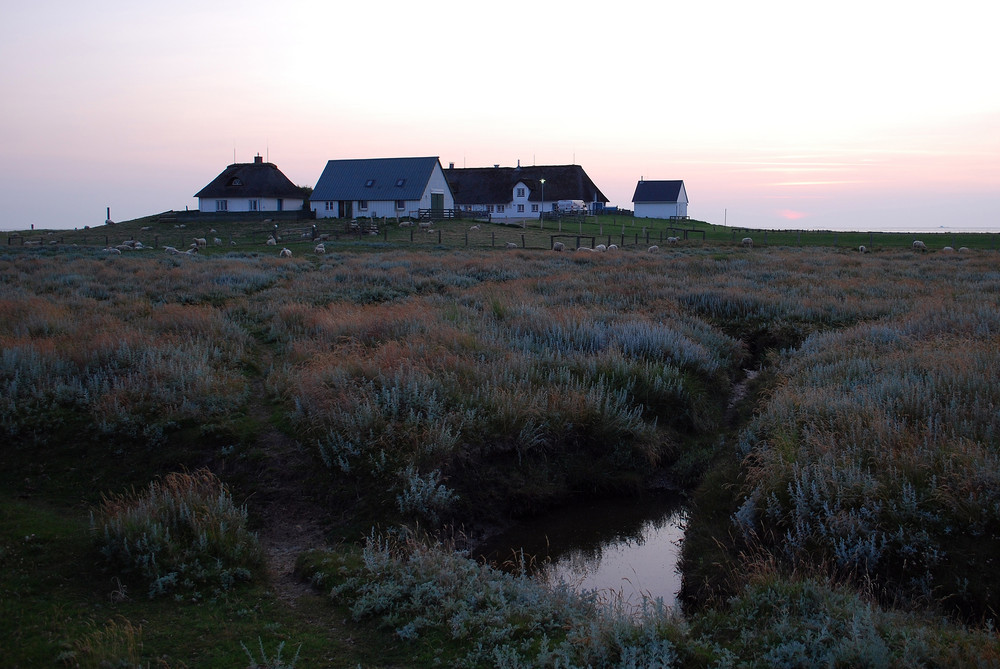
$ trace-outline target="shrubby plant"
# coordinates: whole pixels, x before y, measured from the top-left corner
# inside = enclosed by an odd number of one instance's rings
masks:
[[[147,583],[150,598],[173,594],[180,598],[199,599],[220,594],[260,573],[263,557],[256,535],[247,529],[247,509],[235,504],[226,486],[210,471],[202,469],[191,473],[172,473],[153,483],[144,491],[109,496],[92,512],[92,525],[101,551],[112,568],[124,574],[135,574]]]

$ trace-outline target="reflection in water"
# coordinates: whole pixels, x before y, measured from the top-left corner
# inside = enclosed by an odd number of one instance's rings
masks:
[[[665,604],[676,606],[682,579],[676,568],[687,517],[677,498],[651,497],[621,501],[606,501],[574,506],[519,525],[479,547],[475,554],[496,564],[516,562],[522,550],[532,572],[552,581],[562,580],[579,590],[611,591],[629,603],[640,603],[642,596],[662,598]]]

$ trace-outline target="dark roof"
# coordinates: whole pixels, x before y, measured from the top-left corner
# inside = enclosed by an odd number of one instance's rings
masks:
[[[682,189],[686,192],[683,188],[683,180],[664,180],[650,181],[644,180],[638,182],[632,201],[633,203],[638,202],[642,203],[649,202],[678,202]]]
[[[436,166],[440,165],[438,157],[412,157],[406,158],[329,160],[311,196],[312,201],[337,200],[365,200],[372,201],[417,200],[421,199]]]
[[[259,157],[254,163],[238,163],[229,165],[221,174],[194,196],[198,198],[254,198],[258,197],[300,199],[308,199],[308,191],[297,186],[288,179],[274,164],[260,161]]]
[[[541,201],[541,179],[545,179],[545,201],[572,200],[582,200],[589,203],[595,201],[607,203],[607,199],[579,165],[556,165],[550,166],[467,168],[448,168],[444,173],[453,193],[456,204],[466,205],[508,203],[512,200],[513,188],[521,181],[529,188],[529,201]]]

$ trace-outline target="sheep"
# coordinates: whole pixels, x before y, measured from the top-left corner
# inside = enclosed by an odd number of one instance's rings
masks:
[[[860,245],[858,249],[861,254],[864,254],[868,252],[866,246],[862,245]]]
[[[221,238],[215,237],[213,239],[213,243],[216,245],[220,245],[223,243],[222,242]]]
[[[926,251],[927,249],[925,243],[919,240],[915,240],[912,244],[912,249],[917,250]]]
[[[963,247],[959,247],[958,251],[961,252],[968,252],[970,249],[968,247],[962,246]]]
[[[619,246],[616,244],[609,244],[607,248],[608,251],[614,251],[619,249]]]
[[[266,245],[273,246],[275,246],[277,242],[276,241],[273,237],[269,237],[266,241]]]
[[[673,236],[667,238],[667,243],[670,245],[677,245],[679,242],[679,237]]]
[[[554,251],[561,252],[565,250],[565,246],[564,243],[557,241],[553,243],[552,250]]]
[[[121,250],[115,247],[109,247],[104,249],[104,251],[113,255],[121,255]]]
[[[607,250],[607,246],[603,244],[599,244],[594,247],[596,252],[606,252]]]
[[[954,252],[954,248],[950,246],[947,246],[942,249],[945,252]]]
[[[279,253],[279,257],[284,258],[288,258],[292,257],[292,251],[287,248],[283,248]]]
[[[202,247],[207,246],[207,239],[205,238],[194,238],[194,242],[197,246]]]
[[[505,245],[507,249],[515,249],[517,248],[517,244],[513,242],[506,242],[506,245]]]
[[[175,255],[180,253],[180,251],[176,248],[172,246],[165,246],[163,247],[165,251],[165,252],[171,255]]]
[[[196,245],[189,248],[186,252],[185,250],[184,254],[189,255],[197,255],[199,247]]]
[[[753,246],[753,241],[751,237],[746,237],[741,240],[741,245],[744,247],[748,248],[752,248]]]
[[[143,231],[149,231],[151,228],[151,226],[145,226],[140,229]]]
[[[430,228],[432,222],[428,221],[420,221],[418,224],[421,229],[426,229]]]
[[[325,245],[322,243],[320,243],[315,246],[314,251],[315,254],[325,254]]]
[[[657,245],[653,245],[649,247],[648,247],[647,251],[650,252],[655,252],[659,251],[659,246]]]
[[[399,227],[412,227],[413,224],[412,221],[402,221],[399,223]]]
[[[470,231],[477,231],[481,229],[479,224],[475,224],[470,227]]]

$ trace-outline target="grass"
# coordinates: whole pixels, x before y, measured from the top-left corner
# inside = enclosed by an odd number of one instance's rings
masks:
[[[283,660],[302,666],[430,666],[438,653],[445,664],[589,662],[599,667],[669,658],[684,665],[882,661],[947,665],[977,657],[995,661],[996,569],[996,410],[998,278],[994,255],[884,249],[865,255],[837,248],[686,243],[651,254],[631,247],[613,255],[344,241],[320,259],[306,250],[282,261],[263,248],[212,249],[196,258],[141,252],[114,256],[86,247],[13,247],[0,257],[0,482],[2,589],[6,627],[0,646],[19,649],[14,666],[103,659],[171,666],[223,666],[274,659],[283,641]],[[464,523],[469,532],[588,495],[631,495],[657,472],[689,490],[696,506],[685,563],[690,609],[685,616],[658,614],[640,624],[592,601],[503,578],[449,550],[404,538],[399,527]],[[149,582],[103,564],[88,526],[103,497],[207,465],[227,486],[233,507],[247,504],[247,527],[260,527],[254,511],[276,494],[328,522],[336,549],[308,556],[301,571],[339,589],[336,600],[310,596],[289,608],[266,579],[198,589],[198,601],[148,598]],[[498,579],[492,604],[469,608],[469,590],[454,600],[443,587],[464,575],[479,584]],[[729,396],[747,368],[760,372],[747,402],[730,409]],[[496,646],[475,646],[474,625],[497,620]]]

